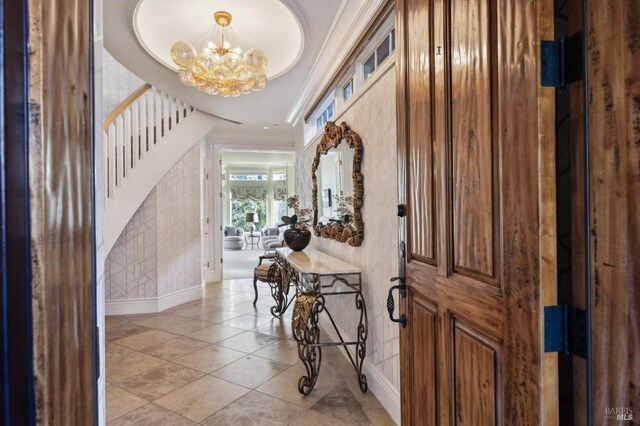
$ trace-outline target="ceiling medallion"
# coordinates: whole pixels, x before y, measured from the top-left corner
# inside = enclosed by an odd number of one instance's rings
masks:
[[[266,86],[267,78],[264,72],[267,66],[267,59],[263,52],[254,48],[250,49],[244,53],[240,47],[231,48],[231,31],[229,27],[232,17],[230,13],[223,11],[219,11],[214,14],[214,19],[217,25],[209,39],[202,49],[199,54],[190,43],[178,41],[171,47],[171,58],[179,67],[178,75],[181,82],[188,86],[194,86],[199,90],[210,95],[219,95],[224,97],[235,96],[261,90]]]

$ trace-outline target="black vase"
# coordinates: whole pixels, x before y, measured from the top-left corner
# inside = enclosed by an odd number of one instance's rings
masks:
[[[301,251],[305,249],[309,244],[311,239],[311,232],[307,229],[302,229],[290,228],[285,230],[283,234],[285,243],[288,247],[294,251]]]

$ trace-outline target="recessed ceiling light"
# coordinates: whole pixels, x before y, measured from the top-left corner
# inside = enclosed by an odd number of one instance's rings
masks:
[[[264,126],[263,129],[268,130],[271,128],[268,126]]]

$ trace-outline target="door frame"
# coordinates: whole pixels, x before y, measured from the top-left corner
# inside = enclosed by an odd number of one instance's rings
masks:
[[[90,419],[98,423],[100,410],[97,397],[98,353],[96,286],[95,219],[95,124],[93,68],[93,1],[75,3],[71,0],[30,0],[27,20],[29,49],[28,85],[24,94],[29,100],[28,119],[29,163],[25,164],[29,174],[30,198],[31,286],[32,320],[31,326],[33,351],[34,396],[37,422],[71,422]],[[65,21],[69,30],[62,37],[55,23]],[[52,50],[64,45],[65,55],[51,55]],[[66,105],[64,109],[54,107],[60,104]]]
[[[28,6],[26,0],[3,0],[0,4],[0,17],[2,24],[0,35],[0,60],[2,64],[0,72],[0,170],[0,391],[1,410],[0,424],[35,424],[35,405],[33,364],[32,321],[32,299],[31,250],[29,168],[29,50],[28,46],[29,36]]]
[[[222,186],[220,177],[221,173],[221,152],[226,150],[243,151],[279,151],[297,153],[294,146],[281,145],[267,146],[255,143],[245,144],[235,144],[225,142],[221,143],[213,143],[213,182],[212,191],[207,190],[207,184],[203,185],[203,198],[205,205],[205,218],[203,218],[206,227],[206,218],[213,217],[213,219],[208,230],[214,241],[207,241],[207,235],[204,234],[206,228],[203,227],[203,243],[208,245],[209,248],[213,247],[210,258],[214,263],[214,268],[207,270],[205,265],[205,278],[204,282],[221,281],[223,279],[223,245],[222,240],[223,232],[220,228],[222,225],[222,217],[221,202],[214,202],[220,198],[215,195],[220,194],[222,190]],[[202,264],[206,265],[206,258]],[[213,202],[213,210],[210,209]],[[215,265],[222,265],[216,268]]]
[[[102,239],[103,223],[96,223],[96,195],[97,181],[104,177],[96,174],[96,157],[102,162],[102,157],[97,157],[97,152],[103,152],[96,145],[101,142],[102,117],[96,118],[96,112],[102,113],[102,107],[96,108],[96,88],[95,55],[96,46],[95,37],[95,5],[94,0],[88,0],[89,14],[89,26],[90,30],[88,34],[89,42],[89,73],[88,77],[89,89],[90,120],[89,129],[91,166],[90,167],[91,180],[90,205],[90,212],[92,228],[91,233],[91,242],[92,262],[91,266],[92,286],[92,327],[93,331],[92,338],[93,364],[94,422],[95,426],[100,424],[101,402],[100,397],[101,389],[100,377],[104,377],[106,368],[101,367],[105,364],[100,355],[102,352],[100,347],[104,345],[106,351],[106,341],[102,337],[105,331],[99,329],[99,324],[105,324],[105,314],[104,309],[100,309],[101,318],[98,317],[98,284],[97,275],[98,253],[98,232]],[[102,402],[104,402],[106,411],[106,390]],[[106,258],[102,258],[102,263],[106,262]],[[106,385],[106,379],[101,382]],[[99,80],[100,85],[103,80]]]

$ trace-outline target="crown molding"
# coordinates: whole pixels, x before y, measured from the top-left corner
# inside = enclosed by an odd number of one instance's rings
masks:
[[[323,41],[320,51],[311,68],[311,72],[307,76],[303,85],[295,99],[294,103],[286,118],[286,122],[291,123],[290,118],[296,109],[301,98],[305,91],[310,85],[311,80],[314,73],[319,67],[319,63],[324,54],[328,49],[328,44],[333,35],[339,21],[344,14],[344,10],[348,3],[348,0],[342,0],[341,4]]]
[[[318,56],[304,84],[296,97],[294,103],[287,116],[287,122],[295,126],[308,108],[323,91],[348,54],[351,49],[359,40],[378,10],[385,0],[361,0],[358,8],[351,9],[346,6],[355,2],[344,0],[340,7]],[[345,22],[350,24],[340,25]]]

